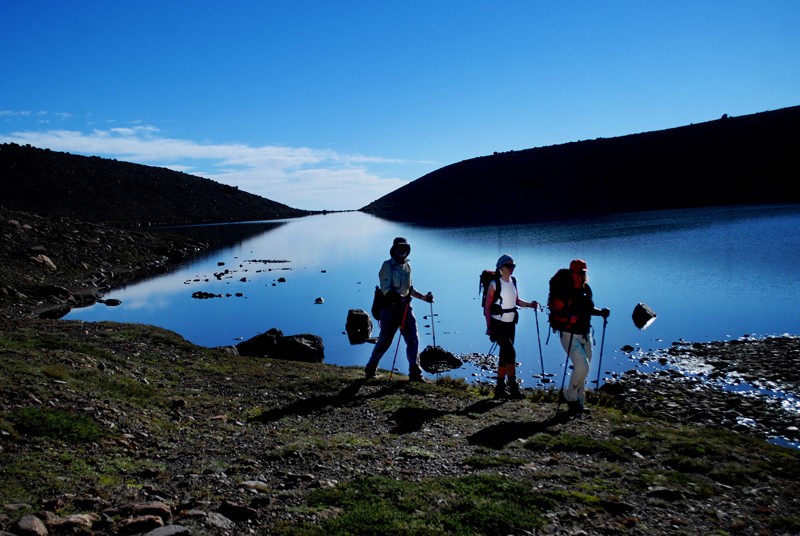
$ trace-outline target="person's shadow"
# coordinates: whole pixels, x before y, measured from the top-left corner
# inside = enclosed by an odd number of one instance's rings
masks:
[[[468,437],[468,442],[473,445],[478,445],[495,449],[499,449],[514,441],[528,438],[535,434],[543,432],[555,425],[566,424],[571,418],[567,411],[558,412],[543,421],[527,421],[505,422],[492,425],[482,429]]]
[[[361,388],[367,382],[365,378],[355,380],[335,394],[325,394],[299,400],[282,407],[264,411],[248,420],[252,422],[260,422],[264,423],[276,421],[288,415],[307,415],[331,406],[341,406],[354,401],[358,398],[363,399],[379,397],[401,388],[405,382],[392,382],[374,393],[361,397],[357,396]]]
[[[468,437],[468,443],[495,449],[499,449],[514,441],[527,438],[537,433],[543,432],[555,425],[563,424],[569,421],[571,417],[567,412],[557,412],[553,416],[541,421],[526,421],[504,422],[486,427]],[[463,416],[487,413],[498,405],[496,400],[482,400],[456,411],[446,411],[429,408],[408,407],[400,408],[393,412],[388,421],[394,423],[390,433],[403,434],[418,431],[428,422],[433,421],[446,415],[454,415]]]
[[[358,399],[377,398],[390,394],[406,386],[407,382],[391,382],[370,394],[359,397],[359,392],[367,380],[363,378],[353,381],[337,393],[319,395],[293,402],[283,407],[267,410],[249,419],[250,422],[259,422],[264,423],[273,422],[290,415],[308,415],[326,408],[345,405]],[[498,449],[511,442],[529,437],[537,433],[542,432],[555,425],[566,423],[570,418],[567,412],[557,412],[553,416],[542,421],[518,421],[495,424],[482,429],[468,437],[468,443]],[[498,406],[497,400],[485,399],[476,402],[456,411],[447,411],[430,408],[423,408],[410,406],[399,408],[390,415],[388,420],[392,425],[391,433],[404,434],[418,431],[426,424],[449,414],[463,416],[486,413]]]
[[[260,422],[264,423],[273,422],[289,415],[307,415],[330,406],[340,406],[355,399],[358,392],[366,381],[364,378],[355,380],[338,392],[334,394],[325,394],[298,400],[282,407],[264,411],[248,420],[251,422]]]

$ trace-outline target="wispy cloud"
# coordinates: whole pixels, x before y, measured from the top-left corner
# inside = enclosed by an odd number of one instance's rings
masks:
[[[238,187],[242,190],[298,208],[313,210],[340,210],[357,209],[407,183],[409,179],[380,177],[371,167],[420,163],[380,157],[344,154],[331,150],[296,147],[201,143],[190,140],[165,137],[157,127],[145,124],[135,124],[128,126],[93,130],[89,132],[61,129],[18,131],[0,135],[0,141],[32,145],[40,148],[113,158],[137,163],[166,167]],[[0,111],[0,117],[19,116],[25,112]]]

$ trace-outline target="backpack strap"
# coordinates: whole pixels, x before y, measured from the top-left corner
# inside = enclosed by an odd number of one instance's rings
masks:
[[[501,278],[498,272],[494,280],[496,285],[496,290],[495,294],[497,297],[496,303],[502,306],[502,296],[500,291],[501,289]],[[514,307],[508,309],[504,308],[501,308],[502,313],[514,312],[517,308],[515,302]],[[515,288],[515,293],[517,286],[517,282],[516,278],[512,274],[511,278]]]

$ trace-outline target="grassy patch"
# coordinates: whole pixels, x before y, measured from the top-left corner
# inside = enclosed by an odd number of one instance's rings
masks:
[[[41,369],[44,375],[55,380],[66,381],[69,375],[68,371],[64,366],[57,364],[50,365],[46,365]]]
[[[544,525],[543,514],[555,505],[554,498],[545,493],[531,493],[530,483],[522,480],[493,475],[476,475],[472,476],[427,479],[419,482],[406,482],[384,477],[372,477],[358,480],[330,489],[315,490],[309,497],[308,506],[322,514],[323,520],[315,524],[303,523],[291,528],[277,528],[278,534],[387,534],[410,535],[466,534],[509,534],[532,530]]]
[[[546,433],[537,433],[527,440],[524,445],[528,449],[534,450],[570,452],[585,454],[594,454],[602,456],[610,460],[621,460],[628,459],[629,455],[623,450],[620,442],[613,440],[596,439],[591,437],[571,434],[563,434],[553,435]]]
[[[800,517],[789,515],[779,515],[769,519],[769,527],[782,534],[800,534]]]
[[[519,466],[526,464],[526,460],[503,454],[496,455],[491,453],[477,453],[466,458],[464,463],[469,466],[477,469],[502,467]]]
[[[66,411],[56,409],[24,407],[13,410],[8,416],[8,420],[15,424],[15,430],[19,433],[29,435],[63,440],[80,443],[97,441],[106,435],[105,431],[91,418]]]
[[[398,410],[425,410],[430,408],[423,399],[421,401],[419,397],[406,394],[400,395],[390,395],[382,397],[376,402],[376,406],[382,413],[392,413]]]

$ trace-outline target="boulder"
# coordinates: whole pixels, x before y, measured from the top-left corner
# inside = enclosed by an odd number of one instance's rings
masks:
[[[641,330],[646,329],[656,319],[657,315],[652,308],[651,308],[646,304],[640,302],[635,307],[632,314],[632,318],[635,326]]]
[[[350,344],[360,344],[365,342],[370,338],[373,327],[373,323],[368,313],[362,309],[351,309],[348,311],[345,328]]]
[[[321,337],[311,334],[299,334],[288,336],[284,336],[280,329],[272,328],[271,329],[252,338],[237,344],[236,348],[240,355],[254,357],[265,357],[297,361],[322,363],[324,359],[324,345]]]
[[[419,364],[422,369],[429,373],[438,373],[459,368],[463,365],[463,361],[450,352],[439,346],[428,346],[420,353],[419,360]]]

